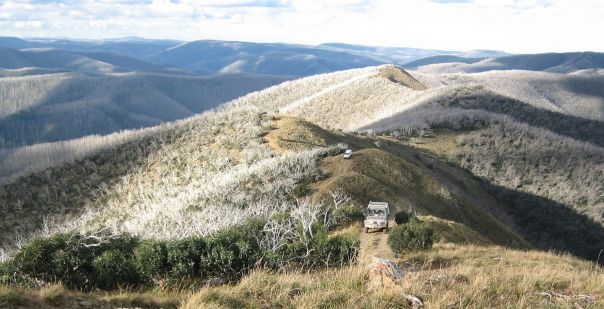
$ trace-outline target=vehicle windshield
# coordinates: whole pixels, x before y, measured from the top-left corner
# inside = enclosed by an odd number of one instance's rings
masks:
[[[386,214],[384,209],[368,209],[367,214],[369,216],[385,216]]]

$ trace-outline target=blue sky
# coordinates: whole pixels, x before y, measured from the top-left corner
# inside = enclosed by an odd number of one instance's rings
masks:
[[[494,49],[516,52],[579,51],[585,50],[604,51],[604,41],[599,38],[600,29],[604,29],[604,4],[599,0],[364,0],[123,0],[0,0],[0,35],[24,37],[63,37],[97,39],[133,36],[185,40],[210,39],[317,44],[327,42],[339,42],[370,45],[415,47],[453,50]]]

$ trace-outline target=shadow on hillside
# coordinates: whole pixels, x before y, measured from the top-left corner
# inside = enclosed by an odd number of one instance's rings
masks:
[[[0,119],[0,148],[13,148],[33,145],[40,143],[49,143],[69,140],[95,134],[106,135],[122,130],[148,127],[160,124],[160,120],[141,113],[135,113],[128,109],[129,101],[112,102],[111,94],[107,86],[110,77],[79,75],[75,75],[60,82],[30,107],[21,111]],[[102,91],[98,90],[105,87]]]
[[[599,257],[600,251],[604,249],[604,227],[590,218],[565,205],[549,199],[492,184],[485,183],[486,189],[490,192],[505,206],[507,211],[514,219],[524,237],[537,248],[542,249],[566,252],[595,262]],[[604,259],[600,258],[600,264],[604,265]]]
[[[590,75],[574,75],[568,78],[563,79],[558,85],[568,91],[581,96],[585,96],[590,97],[601,100],[604,96],[604,75],[598,74]]]
[[[110,191],[125,176],[146,166],[149,157],[159,150],[162,144],[155,142],[152,136],[134,140],[118,146],[105,149],[79,160],[62,164],[24,176],[13,182],[0,186],[0,244],[0,248],[10,248],[15,245],[14,241],[21,237],[27,238],[43,228],[48,223],[52,223],[56,219],[60,222],[81,216],[87,209],[86,205],[98,200],[100,192],[104,190]],[[164,138],[170,137],[171,132],[163,132]]]
[[[316,147],[325,147],[328,145],[322,144],[318,144],[304,141],[289,139],[284,138],[280,141],[291,143],[301,144],[304,145]]]
[[[220,105],[255,91],[283,82],[286,78],[240,74],[209,77],[199,76],[157,74],[146,72],[120,76],[111,75],[103,76],[90,76],[78,74],[61,81],[29,107],[0,119],[0,148],[11,148],[49,142],[65,141],[91,135],[105,135],[124,130],[133,130],[155,126],[163,123],[186,118],[213,109]],[[23,91],[25,96],[29,91]]]
[[[458,95],[452,101],[444,102],[444,106],[468,109],[480,109],[495,113],[507,115],[520,122],[525,123],[531,126],[538,127],[548,130],[557,134],[604,147],[604,122],[597,121],[551,111],[544,109],[538,108],[520,101],[496,94],[492,93],[488,95],[480,94]]]

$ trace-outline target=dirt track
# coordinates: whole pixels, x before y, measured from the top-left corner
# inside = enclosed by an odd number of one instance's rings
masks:
[[[393,253],[387,244],[388,234],[380,231],[366,233],[360,232],[361,247],[360,258],[361,264],[367,265],[372,262],[371,258],[372,256],[391,260],[395,259],[394,253]],[[390,223],[392,226],[393,222]]]

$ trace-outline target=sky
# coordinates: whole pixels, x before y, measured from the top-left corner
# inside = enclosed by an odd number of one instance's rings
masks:
[[[346,0],[82,0],[0,0],[0,36],[91,39],[117,38],[133,36],[156,39],[173,39],[189,41],[205,39],[312,44],[335,42],[368,45],[456,50],[490,49],[518,53],[581,51],[604,51],[604,42],[601,38],[604,27],[604,5],[602,0]]]

